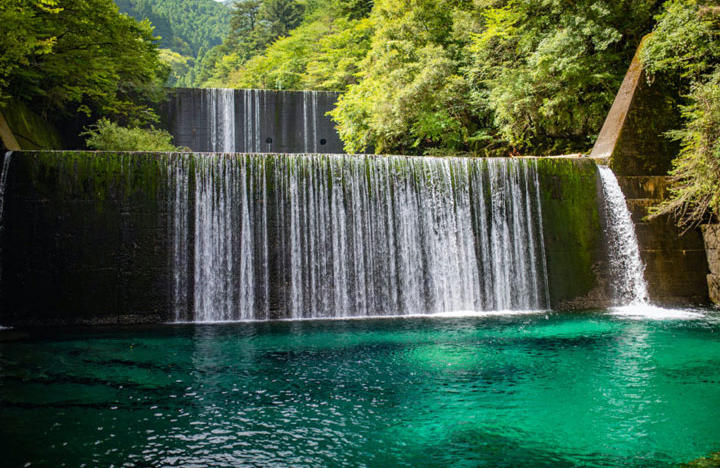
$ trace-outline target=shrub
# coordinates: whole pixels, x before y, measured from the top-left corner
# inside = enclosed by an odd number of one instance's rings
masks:
[[[93,126],[87,129],[83,134],[86,138],[86,144],[89,148],[97,150],[130,151],[176,151],[179,149],[172,144],[172,135],[166,131],[152,127],[148,128],[126,128],[119,125],[106,119],[101,119]]]

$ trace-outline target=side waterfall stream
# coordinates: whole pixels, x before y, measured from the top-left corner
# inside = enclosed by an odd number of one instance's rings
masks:
[[[598,166],[604,196],[606,221],[606,230],[609,266],[610,270],[611,286],[614,292],[616,305],[643,305],[648,303],[647,285],[644,278],[644,265],[641,259],[635,228],[622,191],[612,170],[605,166]]]

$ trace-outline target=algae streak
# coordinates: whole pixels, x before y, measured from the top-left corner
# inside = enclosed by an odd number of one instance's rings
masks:
[[[551,304],[553,308],[586,308],[601,306],[605,300],[605,292],[601,275],[604,258],[602,244],[602,231],[598,207],[598,182],[596,165],[592,160],[576,158],[543,158],[538,160],[538,171],[540,182],[543,213],[543,220]]]

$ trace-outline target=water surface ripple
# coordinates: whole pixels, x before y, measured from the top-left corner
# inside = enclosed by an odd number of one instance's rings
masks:
[[[686,462],[720,449],[720,326],[715,312],[698,312],[686,320],[646,320],[603,312],[579,314],[546,313],[510,316],[186,325],[133,329],[93,329],[27,333],[14,330],[0,331],[0,429],[4,466],[210,466],[294,465],[299,466],[497,466],[655,466]]]

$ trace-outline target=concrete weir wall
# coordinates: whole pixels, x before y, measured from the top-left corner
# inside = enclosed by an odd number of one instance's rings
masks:
[[[171,238],[168,208],[169,160],[181,155],[167,153],[33,152],[14,152],[11,157],[0,236],[0,325],[111,324],[160,322],[171,320],[171,284],[173,277],[170,258]],[[583,308],[603,305],[602,282],[596,271],[602,268],[602,239],[597,210],[596,170],[592,160],[576,159],[538,159],[538,174],[541,190],[544,232],[551,303],[554,308]],[[189,210],[194,210],[191,196]]]
[[[285,91],[238,89],[173,88],[169,90],[169,100],[158,109],[163,122],[173,136],[175,145],[199,152],[221,151],[230,152],[295,153],[343,153],[343,145],[328,112],[334,109],[339,93],[316,91]]]
[[[16,152],[11,154],[0,234],[0,323],[40,325],[81,323],[104,324],[158,322],[166,319],[168,280],[166,214],[166,191],[162,161],[164,155],[66,152]]]

